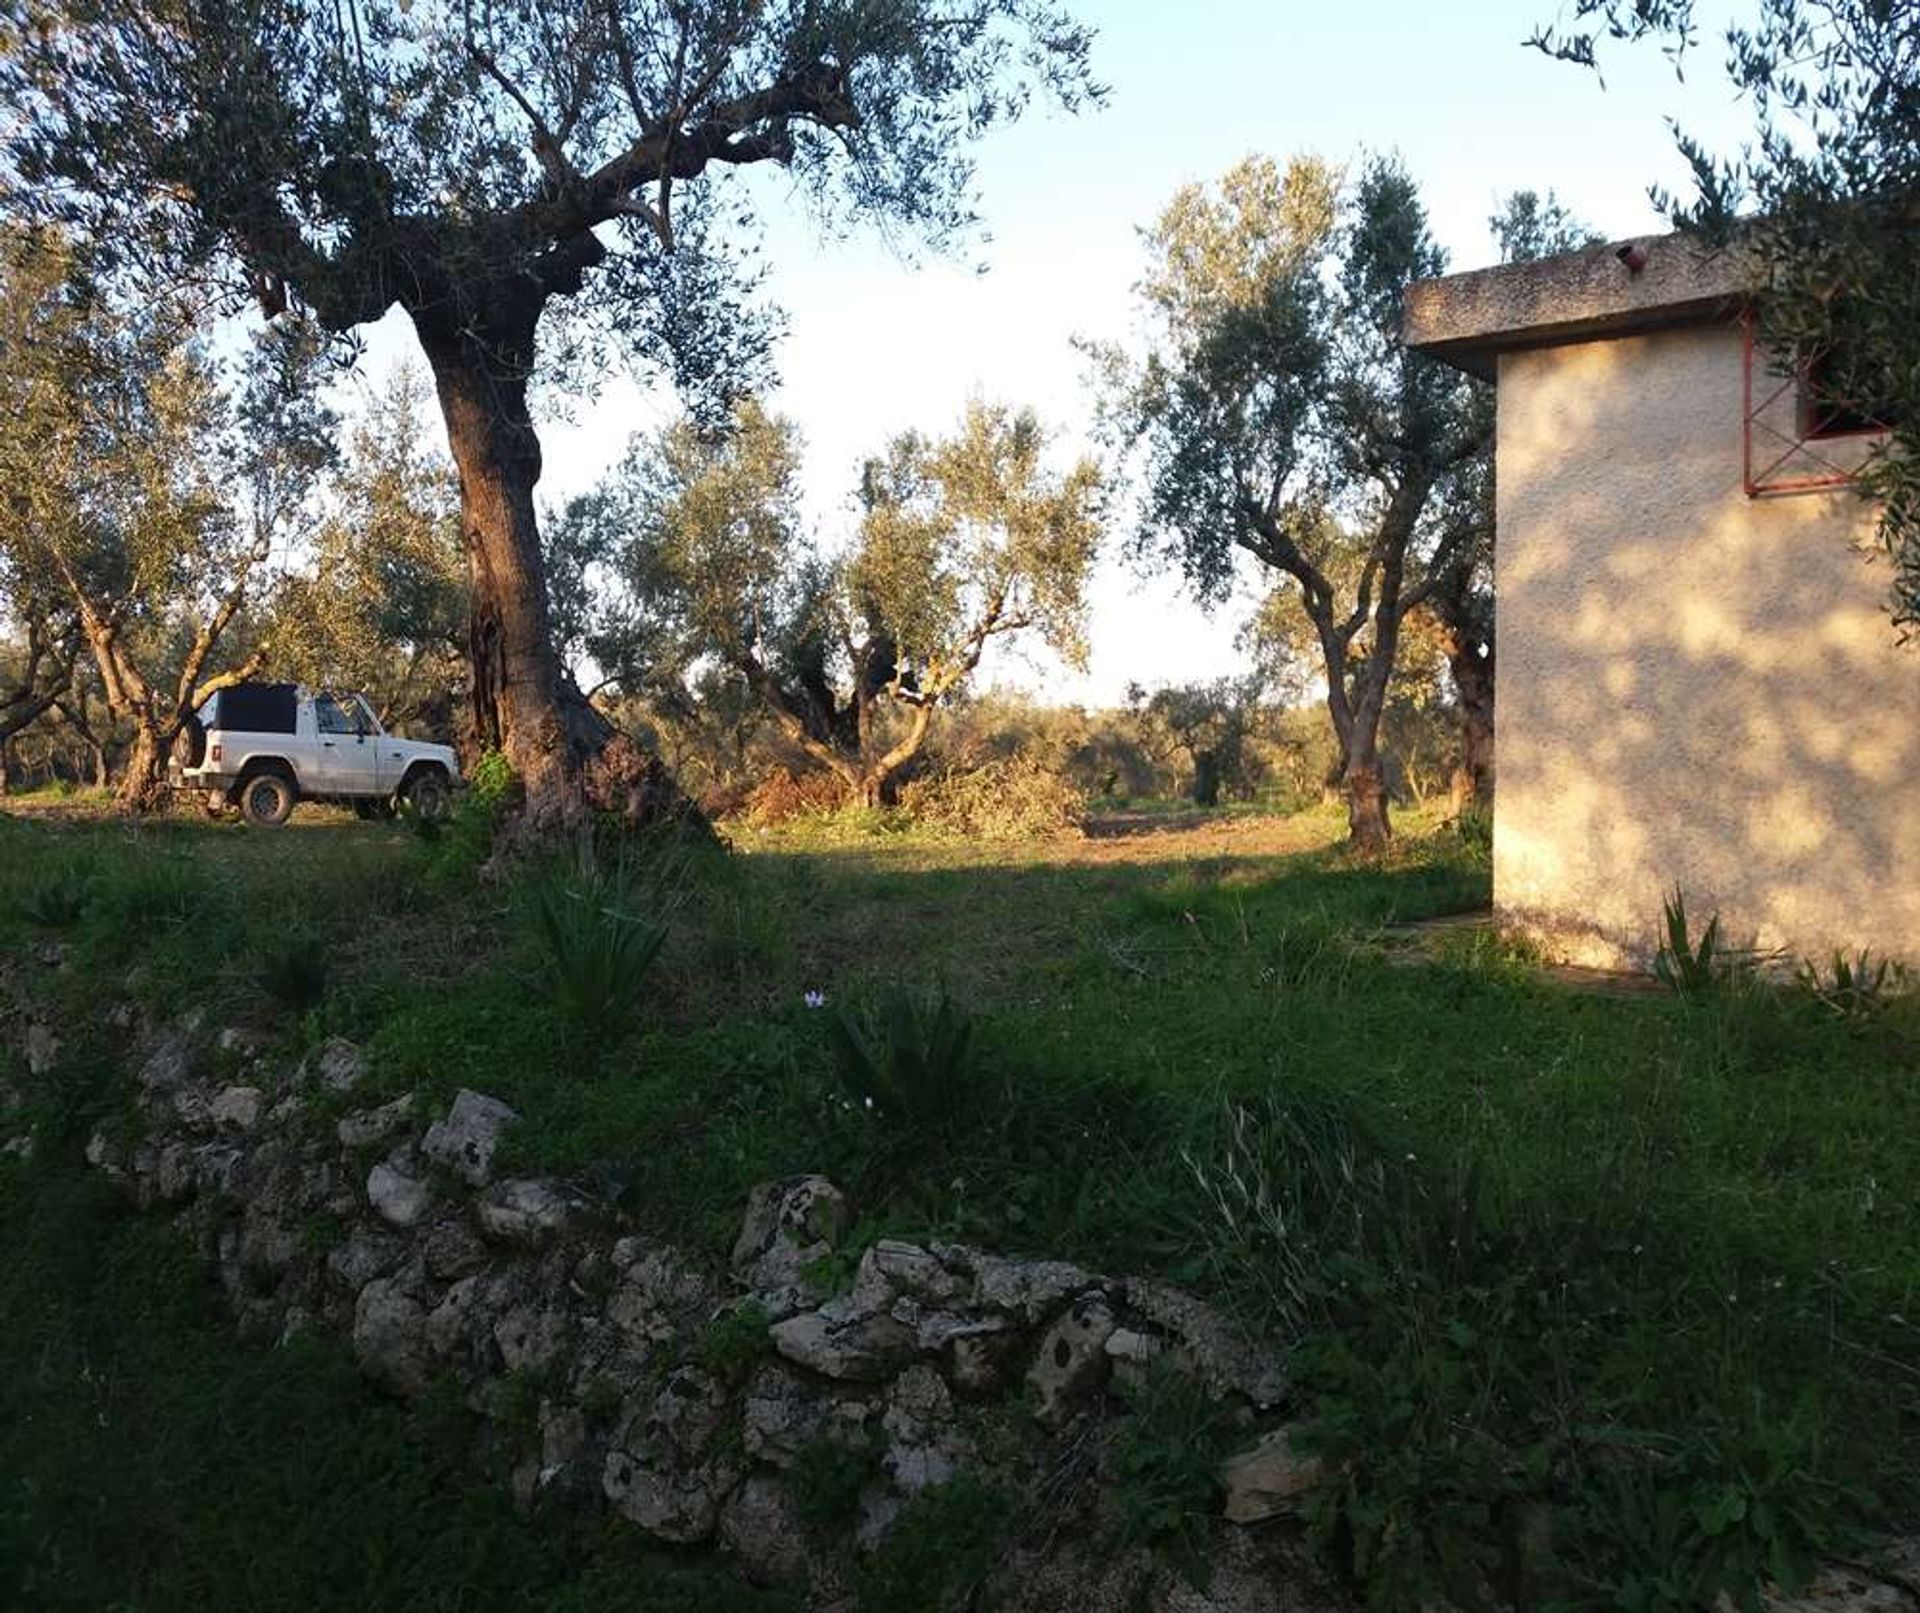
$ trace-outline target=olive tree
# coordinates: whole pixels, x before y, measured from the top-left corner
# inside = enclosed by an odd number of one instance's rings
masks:
[[[1075,664],[1083,660],[1085,596],[1099,535],[1101,484],[1094,464],[1084,459],[1056,476],[1046,465],[1047,436],[1032,413],[976,402],[948,438],[900,434],[862,469],[859,525],[844,553],[830,554],[805,534],[798,503],[799,444],[792,424],[749,401],[723,434],[683,422],[638,448],[623,472],[625,491],[596,505],[630,534],[616,557],[646,660],[689,667],[715,662],[743,681],[791,744],[842,781],[851,799],[875,805],[924,745],[937,711],[965,687],[990,642],[1030,632]]]
[[[120,790],[123,805],[146,810],[161,797],[168,749],[192,710],[215,690],[252,675],[265,663],[265,644],[216,671],[238,617],[259,604],[270,561],[297,528],[332,457],[333,418],[317,399],[318,346],[307,329],[291,319],[269,327],[244,354],[237,377],[225,375],[190,340],[191,312],[170,300],[138,307],[115,302],[82,273],[58,236],[15,229],[0,239],[0,486],[0,544],[10,576],[30,580],[40,599],[58,598],[76,621],[110,714],[132,732]]]
[[[0,795],[6,794],[12,783],[11,763],[14,739],[53,710],[71,690],[78,638],[70,619],[63,620],[40,606],[37,600],[17,598],[0,575],[0,602],[19,636],[13,643],[0,640]]]
[[[605,339],[658,366],[708,405],[737,391],[765,354],[769,324],[754,316],[753,269],[733,247],[757,194],[739,176],[775,164],[831,224],[869,218],[902,235],[945,240],[972,220],[968,140],[1019,115],[1037,89],[1072,107],[1099,91],[1087,74],[1089,35],[1050,0],[602,0],[586,6],[415,0],[39,0],[0,41],[0,86],[17,115],[5,140],[13,203],[63,217],[115,264],[204,271],[269,311],[298,306],[330,331],[349,332],[401,307],[432,370],[458,476],[472,597],[469,648],[474,726],[522,775],[532,823],[572,819],[587,802],[641,813],[650,797],[644,761],[569,684],[555,650],[534,495],[542,463],[528,392],[537,375],[563,380],[603,361]]]
[[[453,699],[465,676],[466,567],[458,520],[458,493],[452,468],[436,445],[425,379],[417,369],[403,365],[386,378],[349,434],[343,461],[330,481],[329,509],[314,529],[304,567],[281,588],[273,626],[275,669],[314,684],[356,688],[371,697],[383,722],[417,720],[438,731],[451,726]]]
[[[1654,190],[1654,198],[1677,226],[1719,245],[1738,240],[1744,251],[1761,336],[1788,375],[1816,365],[1825,402],[1848,417],[1884,426],[1856,485],[1878,507],[1878,537],[1893,566],[1892,616],[1905,637],[1920,629],[1920,273],[1920,25],[1912,5],[1888,0],[1748,0],[1724,29],[1726,71],[1734,88],[1754,109],[1754,138],[1733,155],[1719,157],[1682,130],[1677,139],[1696,183],[1691,197]],[[1694,0],[1575,0],[1560,28],[1538,31],[1531,43],[1550,54],[1597,70],[1606,43],[1661,42],[1679,69],[1700,35]]]
[[[1400,324],[1405,287],[1444,268],[1411,179],[1394,160],[1372,159],[1350,186],[1320,161],[1298,158],[1286,168],[1259,157],[1234,167],[1217,185],[1182,188],[1146,234],[1150,265],[1141,289],[1145,329],[1142,350],[1095,349],[1104,384],[1104,414],[1120,451],[1144,461],[1139,547],[1174,560],[1203,599],[1230,589],[1238,551],[1283,574],[1317,644],[1353,844],[1372,850],[1391,834],[1378,740],[1404,619],[1429,600],[1473,537],[1480,515],[1473,488],[1489,444],[1489,413],[1470,379],[1404,346]]]

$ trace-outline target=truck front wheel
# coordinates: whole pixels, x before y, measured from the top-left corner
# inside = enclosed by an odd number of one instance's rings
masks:
[[[451,795],[447,778],[440,768],[429,766],[423,768],[408,779],[401,789],[400,796],[421,819],[436,823],[447,816],[451,805]]]
[[[276,827],[285,824],[297,802],[298,792],[293,780],[280,771],[264,771],[247,778],[239,788],[239,804],[242,815],[248,824],[263,827]]]

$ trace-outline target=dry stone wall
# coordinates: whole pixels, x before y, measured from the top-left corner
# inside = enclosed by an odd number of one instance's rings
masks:
[[[409,1399],[449,1380],[515,1454],[511,1484],[523,1504],[607,1506],[661,1542],[723,1550],[751,1581],[806,1582],[816,1607],[849,1607],[860,1560],[883,1546],[910,1503],[968,1476],[1027,1501],[997,1577],[997,1606],[1042,1608],[1329,1609],[1346,1605],[1308,1560],[1291,1517],[1312,1465],[1272,1438],[1287,1404],[1284,1364],[1195,1298],[1159,1284],[954,1244],[881,1241],[862,1252],[842,1293],[823,1295],[815,1286],[853,1224],[847,1196],[818,1175],[766,1183],[751,1195],[729,1263],[690,1257],[565,1179],[501,1174],[496,1155],[519,1117],[499,1099],[465,1089],[437,1112],[413,1096],[357,1104],[367,1060],[352,1044],[334,1040],[291,1067],[240,1029],[214,1030],[193,1014],[161,1023],[124,1004],[106,1016],[131,1079],[137,1123],[97,1130],[85,1156],[139,1206],[176,1215],[195,1239],[245,1334],[270,1344],[315,1327],[343,1338],[369,1380]],[[1162,1361],[1207,1383],[1244,1421],[1247,1450],[1233,1460],[1204,1573],[1175,1573],[1144,1547],[1113,1550],[1100,1461],[1121,1388]],[[826,1463],[854,1476],[856,1504],[829,1528],[809,1516],[802,1472]],[[22,1037],[36,1075],[55,1069],[61,1036],[45,1019],[27,1017]]]
[[[1321,1470],[1293,1443],[1284,1359],[1192,1295],[1160,1283],[954,1244],[881,1241],[863,1250],[842,1293],[821,1294],[818,1272],[842,1267],[854,1209],[836,1185],[816,1175],[765,1183],[751,1194],[729,1262],[697,1259],[563,1178],[502,1174],[498,1155],[519,1116],[495,1097],[465,1089],[435,1112],[414,1095],[363,1101],[368,1061],[352,1043],[333,1040],[294,1064],[241,1028],[212,1029],[195,1014],[161,1022],[124,1003],[104,1015],[134,1098],[130,1124],[95,1131],[85,1157],[140,1206],[175,1214],[195,1239],[245,1333],[268,1344],[317,1327],[346,1340],[365,1376],[401,1398],[450,1381],[512,1458],[512,1486],[524,1506],[607,1506],[661,1542],[722,1550],[750,1581],[805,1583],[813,1607],[850,1610],[861,1560],[884,1547],[910,1505],[966,1478],[983,1479],[1021,1504],[983,1605],[1060,1612],[1128,1607],[1183,1613],[1313,1613],[1350,1606],[1305,1553],[1296,1517]],[[1141,1545],[1116,1546],[1107,1453],[1128,1386],[1169,1368],[1204,1384],[1242,1431],[1219,1472],[1205,1562],[1176,1572]],[[1809,1598],[1771,1608],[1920,1613],[1920,1553],[1912,1571],[1832,1567]],[[57,945],[0,979],[28,1082],[57,1074],[66,1038],[35,1005],[32,974],[66,966]],[[0,1151],[29,1153],[32,1135],[7,1123],[26,1095],[0,1087]],[[823,1520],[815,1491],[826,1470],[852,1504]]]

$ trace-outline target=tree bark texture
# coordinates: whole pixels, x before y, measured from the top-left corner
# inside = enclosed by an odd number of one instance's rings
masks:
[[[470,738],[473,751],[498,750],[525,788],[524,831],[535,836],[578,825],[596,813],[611,813],[633,827],[671,821],[705,825],[659,761],[595,709],[567,676],[553,647],[546,578],[533,497],[543,461],[527,403],[535,311],[488,332],[443,330],[416,316],[416,327],[432,369],[459,483],[470,586]]]
[[[1451,805],[1456,815],[1467,810],[1484,810],[1492,805],[1495,780],[1495,662],[1492,642],[1473,635],[1449,631],[1447,647],[1450,671],[1460,705],[1459,756],[1452,780]]]

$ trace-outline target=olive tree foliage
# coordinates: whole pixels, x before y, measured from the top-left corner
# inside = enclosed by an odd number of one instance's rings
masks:
[[[349,433],[343,460],[330,482],[327,512],[314,528],[305,565],[283,584],[275,617],[275,669],[317,686],[345,687],[367,693],[384,723],[414,723],[441,734],[452,725],[453,692],[464,682],[467,574],[458,518],[458,488],[451,466],[438,448],[425,376],[412,366],[399,366],[387,377]]]
[[[10,579],[72,615],[110,713],[132,736],[120,792],[124,805],[144,810],[160,798],[168,748],[189,715],[212,691],[250,676],[266,662],[265,643],[221,666],[238,620],[260,605],[275,555],[300,528],[332,457],[333,418],[317,398],[321,348],[310,329],[291,319],[270,326],[226,372],[191,342],[192,312],[171,299],[136,306],[112,300],[83,272],[59,238],[44,231],[9,229],[0,240],[0,463],[0,547]]]
[[[1429,599],[1476,532],[1481,514],[1473,492],[1488,439],[1488,409],[1467,377],[1404,347],[1400,331],[1405,287],[1444,268],[1412,181],[1395,160],[1373,159],[1350,184],[1319,160],[1250,158],[1213,185],[1180,190],[1146,235],[1150,266],[1140,289],[1145,330],[1140,351],[1094,350],[1103,377],[1104,415],[1119,449],[1144,469],[1139,548],[1174,560],[1201,597],[1221,597],[1232,584],[1238,551],[1283,574],[1318,648],[1353,844],[1376,849],[1390,833],[1378,738],[1404,619]]]
[[[1760,334],[1788,375],[1817,363],[1824,401],[1853,418],[1886,423],[1857,486],[1878,505],[1878,537],[1893,567],[1892,615],[1904,638],[1920,629],[1920,12],[1899,0],[1749,0],[1724,31],[1725,72],[1754,113],[1754,137],[1735,154],[1717,155],[1682,130],[1676,137],[1696,183],[1690,197],[1654,191],[1654,198],[1676,225],[1716,244],[1740,243],[1747,256]],[[1531,43],[1553,56],[1597,70],[1606,45],[1658,41],[1679,68],[1700,42],[1695,0],[1575,0],[1560,28],[1539,30]]]
[[[13,740],[57,707],[72,687],[78,637],[70,622],[58,618],[33,599],[17,593],[0,572],[0,795],[12,786]]]
[[[1260,726],[1269,685],[1264,673],[1258,672],[1149,689],[1138,683],[1129,684],[1126,693],[1128,708],[1153,754],[1176,750],[1186,759],[1189,795],[1196,805],[1210,808],[1219,805],[1224,794],[1243,799],[1251,797],[1260,780],[1260,766],[1251,742]]]
[[[724,434],[685,421],[637,447],[611,488],[593,496],[594,516],[626,535],[614,553],[627,605],[624,630],[603,627],[594,649],[610,666],[724,667],[752,693],[788,742],[840,779],[851,799],[875,805],[924,745],[938,710],[963,690],[990,642],[1031,633],[1071,663],[1083,663],[1085,596],[1100,531],[1101,484],[1089,460],[1054,475],[1046,461],[1047,435],[1032,413],[976,402],[948,438],[900,434],[861,471],[858,527],[844,553],[830,554],[806,535],[798,505],[799,443],[793,424],[749,400]]]
[[[10,0],[0,86],[17,115],[5,140],[13,204],[64,219],[106,260],[161,276],[194,270],[268,310],[300,307],[331,332],[348,332],[402,307],[432,368],[459,480],[471,583],[470,679],[474,726],[523,776],[531,822],[572,821],[590,804],[644,817],[668,791],[567,681],[555,650],[534,497],[542,457],[527,399],[536,373],[565,382],[604,357],[606,342],[670,375],[713,417],[761,370],[772,328],[754,299],[747,171],[773,164],[830,225],[872,220],[906,237],[946,242],[971,223],[970,140],[1020,114],[1038,91],[1072,108],[1099,94],[1088,73],[1089,35],[1051,0],[605,0],[582,5],[462,0]]]

